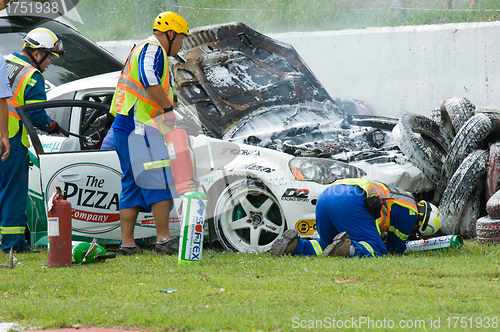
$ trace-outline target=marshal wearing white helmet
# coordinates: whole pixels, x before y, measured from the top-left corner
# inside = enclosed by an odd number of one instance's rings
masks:
[[[385,255],[389,253],[403,253],[406,248],[406,243],[412,231],[417,229],[421,236],[426,237],[433,235],[438,231],[441,223],[439,210],[431,203],[424,201],[416,203],[412,194],[397,188],[389,186],[377,181],[352,178],[339,180],[322,192],[316,203],[316,226],[320,238],[316,240],[310,240],[300,239],[296,230],[292,229],[285,231],[282,237],[274,242],[271,249],[271,255],[280,256],[284,254],[301,255],[313,255],[355,257],[371,257]]]
[[[27,158],[29,143],[28,136],[25,128],[20,121],[15,108],[25,104],[46,101],[45,82],[42,72],[50,65],[52,56],[59,57],[64,55],[62,41],[50,30],[43,28],[34,28],[24,38],[24,47],[20,53],[12,53],[5,57],[8,77],[12,89],[13,95],[8,101],[9,115],[8,125],[9,139],[11,148],[9,157],[5,161],[0,163],[0,232],[2,236],[2,248],[4,252],[9,252],[12,247],[15,252],[34,252],[28,246],[24,235],[27,223],[26,208],[28,196],[28,169]],[[43,108],[31,111],[27,114],[34,126],[50,134],[62,134],[68,137],[69,133],[48,116]]]
[[[431,236],[437,232],[440,228],[441,224],[441,214],[436,206],[423,200],[417,204],[418,212],[418,218],[419,234],[423,237],[427,237]]]
[[[30,31],[24,38],[24,51],[28,56],[37,69],[43,72],[47,67],[42,68],[42,65],[52,54],[58,58],[64,55],[63,43],[51,30],[44,28],[37,28]],[[43,51],[40,58],[34,56],[35,51]],[[50,64],[50,60],[47,65],[48,66]]]

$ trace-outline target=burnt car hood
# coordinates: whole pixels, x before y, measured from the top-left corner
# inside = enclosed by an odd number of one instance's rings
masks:
[[[231,23],[193,29],[188,37],[184,38],[183,48],[175,58],[170,60],[175,82],[174,87],[178,94],[179,104],[195,109],[204,128],[214,137],[221,138],[236,124],[255,115],[265,113],[278,107],[292,108],[296,105],[304,105],[311,101],[320,108],[333,112],[338,119],[344,118],[344,113],[336,104],[292,46],[278,41],[261,34],[242,23]]]

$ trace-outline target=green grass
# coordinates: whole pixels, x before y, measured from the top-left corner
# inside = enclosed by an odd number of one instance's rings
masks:
[[[398,20],[392,16],[391,0],[251,0],[91,0],[78,2],[77,8],[85,24],[74,24],[82,33],[95,41],[110,40],[139,39],[147,37],[151,33],[152,21],[159,12],[171,10],[179,13],[187,20],[191,28],[230,22],[242,22],[263,33],[271,33],[297,31],[314,31],[387,26],[488,21],[497,20],[500,14],[500,2],[496,0],[480,0],[474,11],[469,9],[470,0],[453,0],[453,10],[446,10],[444,6],[445,0],[405,0],[406,8],[404,19]]]
[[[121,257],[100,263],[64,268],[46,268],[46,252],[34,255],[18,255],[20,264],[12,270],[0,270],[0,321],[15,322],[26,328],[105,327],[159,331],[291,331],[301,323],[305,326],[319,320],[328,323],[334,319],[359,321],[363,317],[376,321],[391,320],[397,325],[400,320],[425,321],[427,331],[431,331],[429,320],[441,319],[441,330],[446,331],[447,317],[499,317],[500,277],[500,246],[480,246],[470,240],[463,248],[445,252],[425,252],[371,259],[356,259],[291,257],[273,258],[267,255],[230,254],[205,250],[202,265],[178,265],[176,257],[158,257],[150,251],[139,257]],[[177,289],[172,293],[161,293],[158,289]],[[0,254],[1,263],[6,264],[8,256]],[[343,283],[335,282],[354,278],[358,281]]]

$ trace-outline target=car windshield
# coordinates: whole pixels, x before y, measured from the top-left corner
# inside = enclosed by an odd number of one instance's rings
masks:
[[[63,42],[66,55],[61,58],[52,57],[52,64],[44,73],[48,88],[79,79],[114,71],[120,71],[123,65],[120,60],[115,57],[108,52],[73,29],[59,22],[38,17],[0,17],[0,54],[6,55],[12,52],[20,52],[23,46],[23,37],[31,30],[36,27],[44,27],[49,29],[55,33]]]

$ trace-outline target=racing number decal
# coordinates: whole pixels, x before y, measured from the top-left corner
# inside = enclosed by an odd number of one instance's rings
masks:
[[[295,228],[300,235],[314,235],[316,231],[316,221],[314,220],[301,220],[296,223]]]

